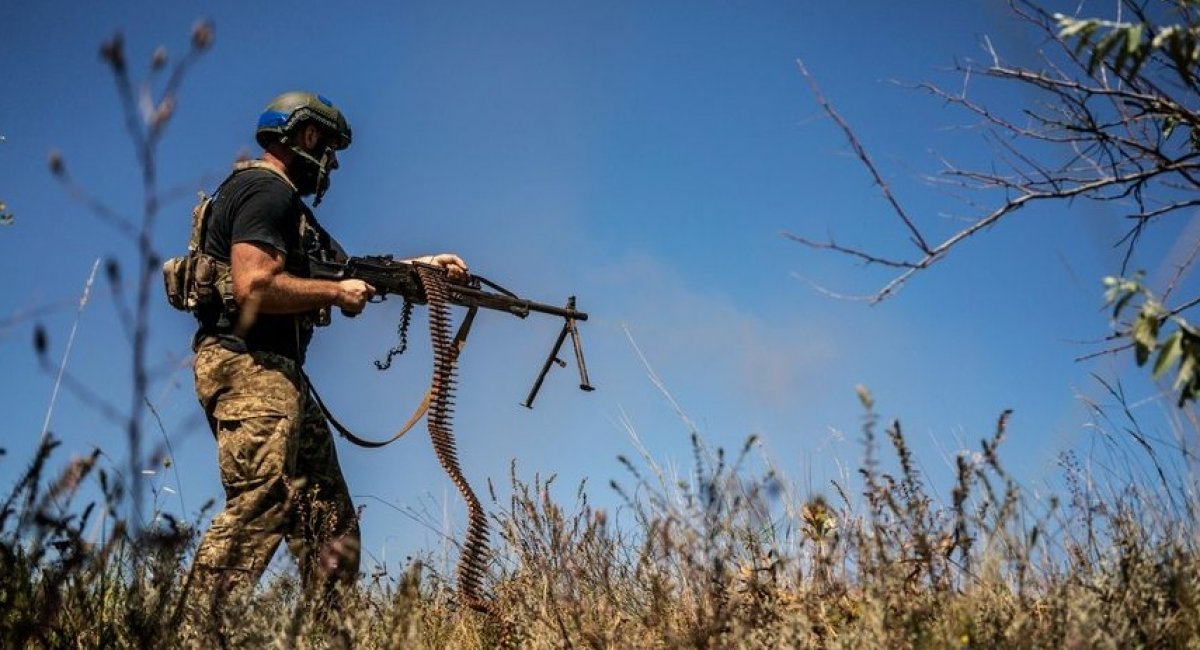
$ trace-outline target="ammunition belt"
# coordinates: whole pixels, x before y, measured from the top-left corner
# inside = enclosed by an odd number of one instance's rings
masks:
[[[423,400],[403,427],[389,439],[380,441],[363,439],[350,431],[337,420],[325,405],[305,375],[305,380],[314,399],[333,427],[350,442],[359,446],[371,448],[384,446],[404,436],[424,414],[435,453],[439,463],[462,496],[467,507],[468,520],[457,569],[457,591],[462,603],[478,611],[495,615],[494,606],[482,593],[483,580],[486,573],[489,536],[487,516],[477,496],[463,475],[458,459],[453,429],[454,397],[458,356],[464,344],[477,309],[469,309],[454,337],[450,337],[450,322],[449,291],[443,273],[433,269],[419,266],[417,270],[425,290],[428,304],[429,325],[434,361],[430,386]]]
[[[418,267],[418,272],[425,288],[429,312],[429,328],[434,354],[433,378],[430,389],[431,397],[426,420],[432,443],[439,462],[464,499],[468,510],[468,521],[457,570],[457,585],[460,598],[473,609],[490,611],[490,606],[480,594],[485,572],[489,538],[487,516],[477,497],[463,475],[458,461],[452,425],[458,349],[451,344],[448,290],[442,273],[426,267]]]

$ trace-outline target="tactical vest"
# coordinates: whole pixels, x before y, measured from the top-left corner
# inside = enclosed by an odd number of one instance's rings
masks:
[[[176,309],[193,313],[216,308],[233,322],[238,306],[234,298],[230,265],[204,252],[203,248],[211,218],[212,205],[216,196],[229,179],[227,178],[211,196],[201,191],[192,212],[192,222],[186,255],[166,259],[163,265],[164,286],[168,303]],[[284,173],[268,163],[258,160],[236,162],[230,177],[248,169],[263,169],[274,173],[296,191],[295,185]],[[307,327],[328,325],[329,321],[329,309],[323,309],[316,313],[300,315],[301,326]],[[315,231],[302,211],[300,222],[300,242],[312,240]]]

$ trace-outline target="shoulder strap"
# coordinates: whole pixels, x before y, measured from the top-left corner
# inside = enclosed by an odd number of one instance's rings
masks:
[[[242,171],[253,169],[267,170],[273,173],[282,180],[294,191],[298,191],[295,185],[286,174],[275,166],[262,160],[244,160],[234,164],[232,175]]]
[[[256,169],[269,171],[274,174],[288,185],[293,192],[298,192],[298,189],[290,178],[281,170],[275,166],[262,160],[246,160],[235,163],[233,171],[233,174],[247,170]],[[302,208],[299,222],[300,234],[302,241],[306,230],[317,230],[313,226],[307,210]]]
[[[197,202],[192,211],[192,221],[188,244],[188,253],[201,252],[206,235],[213,197],[200,190]]]
[[[192,218],[192,226],[189,238],[188,251],[194,253],[201,251],[206,237],[212,203],[219,192],[237,173],[248,170],[255,169],[270,171],[289,186],[293,192],[298,191],[295,185],[285,173],[273,165],[261,160],[243,160],[235,163],[231,172],[211,196],[202,191],[198,193],[198,200],[193,209]]]

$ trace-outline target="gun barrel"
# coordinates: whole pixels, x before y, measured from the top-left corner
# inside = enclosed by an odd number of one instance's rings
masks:
[[[588,320],[588,314],[569,307],[562,307],[536,302],[521,298],[492,293],[471,287],[461,286],[453,286],[450,291],[452,301],[457,298],[468,304],[477,304],[482,307],[500,311],[505,311],[522,318],[526,317],[530,312],[534,312],[582,321]]]

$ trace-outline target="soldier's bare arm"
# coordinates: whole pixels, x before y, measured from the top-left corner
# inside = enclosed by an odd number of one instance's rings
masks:
[[[289,314],[306,312],[335,305],[350,314],[360,313],[375,290],[368,284],[356,278],[338,281],[303,278],[292,275],[284,270],[284,253],[267,246],[251,242],[238,242],[233,244],[231,252],[231,272],[234,296],[237,303],[244,307],[252,305],[254,310],[261,313]]]

